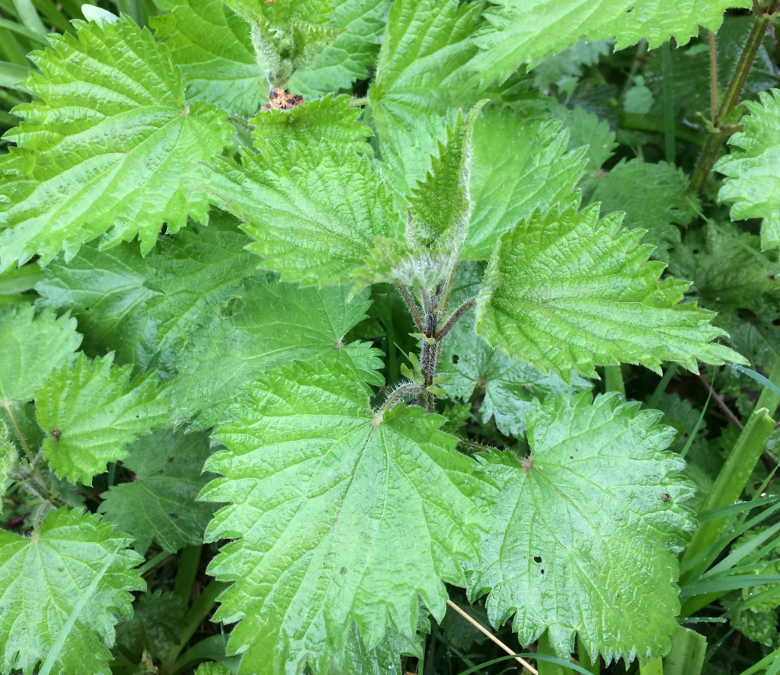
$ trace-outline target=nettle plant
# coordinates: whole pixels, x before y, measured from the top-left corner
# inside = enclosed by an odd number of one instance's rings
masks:
[[[180,653],[217,598],[235,673],[396,673],[400,654],[419,656],[429,615],[441,621],[451,587],[465,588],[472,601],[486,595],[487,618],[496,627],[510,620],[521,643],[567,661],[577,642],[592,659],[646,661],[668,653],[679,610],[677,557],[697,525],[686,502],[693,492],[679,456],[666,451],[676,432],[660,423],[661,414],[612,393],[593,396],[596,367],[638,364],[657,372],[668,361],[697,373],[697,364],[749,363],[722,343],[712,313],[682,300],[689,283],[669,277],[638,229],[621,229],[622,215],[583,205],[579,189],[611,152],[602,125],[574,145],[525,66],[582,40],[616,37],[619,48],[645,38],[652,49],[673,36],[682,45],[703,27],[717,29],[727,7],[750,7],[749,1],[639,2],[399,0],[160,0],[152,31],[104,12],[30,56],[37,69],[24,84],[34,99],[13,109],[21,123],[4,136],[12,144],[0,160],[0,267],[6,280],[36,275],[36,305],[14,295],[0,313],[0,467],[12,494],[26,495],[28,535],[0,531],[0,672],[90,674],[116,672],[180,672]],[[720,168],[735,177],[724,194],[747,216],[766,216],[767,242],[776,242],[777,208],[757,204],[737,152]],[[161,548],[161,557],[185,548],[174,592],[143,593],[144,553]],[[502,451],[469,440],[463,427],[477,398],[484,416],[521,443]],[[188,611],[189,591],[204,541],[221,547],[206,570],[214,580]],[[141,660],[122,647],[155,614],[162,617]],[[420,347],[399,364],[395,344],[410,333]],[[93,481],[108,488],[98,508],[87,499]],[[757,150],[746,125],[741,146],[749,156]],[[376,347],[378,318],[388,354]],[[768,95],[755,119],[778,103]]]

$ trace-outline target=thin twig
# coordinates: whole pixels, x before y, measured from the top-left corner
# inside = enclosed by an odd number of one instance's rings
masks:
[[[731,422],[735,424],[740,431],[743,431],[743,426],[740,421],[723,400],[708,381],[700,374],[698,376],[701,382],[710,390],[712,397],[727,416]]]
[[[448,599],[446,604],[451,608],[508,654],[512,655],[516,653],[468,614],[454,603]],[[521,657],[515,657],[515,660],[522,664],[526,669],[534,675],[538,675],[538,671]]]
[[[418,330],[421,334],[425,332],[425,327],[419,310],[414,300],[406,288],[406,287],[401,284],[397,283],[395,285],[404,300]]]
[[[471,298],[458,307],[449,318],[438,332],[436,336],[436,341],[441,341],[454,326],[463,315],[475,306],[476,302],[476,298]]]
[[[718,70],[717,47],[716,33],[710,30],[709,35],[710,76],[710,90],[712,126],[717,128],[718,120]]]

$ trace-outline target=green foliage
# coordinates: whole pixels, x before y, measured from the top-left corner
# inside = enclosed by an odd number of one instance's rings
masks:
[[[72,482],[80,481],[88,485],[92,485],[92,477],[106,470],[107,463],[123,458],[126,454],[124,446],[156,427],[164,427],[168,419],[169,397],[154,374],[131,378],[132,366],[113,366],[113,353],[90,362],[82,353],[74,367],[67,365],[52,374],[36,395],[37,420],[47,434],[42,447],[49,464],[60,477],[65,476]]]
[[[21,306],[0,312],[0,361],[3,365],[0,375],[0,397],[5,401],[23,403],[31,399],[53,370],[74,360],[75,352],[81,341],[81,336],[76,331],[76,321],[66,314],[58,318],[51,310],[45,310],[36,317],[33,306]]]
[[[563,671],[577,643],[579,668],[604,675],[640,671],[733,673],[760,669],[777,644],[778,490],[775,480],[780,342],[780,264],[773,243],[779,55],[765,12],[777,2],[739,0],[157,0],[101,0],[82,8],[72,0],[0,0],[0,128],[0,253],[0,674],[86,674],[447,675],[478,670],[501,675],[504,651],[531,651],[541,674]]]
[[[381,377],[375,371],[377,360],[376,351],[361,343],[344,344],[344,338],[348,331],[364,318],[369,305],[367,292],[363,292],[347,304],[348,291],[345,287],[303,288],[290,284],[257,282],[249,285],[247,293],[236,313],[212,324],[194,337],[191,346],[181,354],[179,362],[180,373],[173,385],[173,409],[175,417],[184,418],[201,411],[197,426],[206,428],[223,421],[225,411],[235,399],[236,392],[266,371],[296,360],[315,360],[335,351],[342,359],[359,370],[368,383],[382,384]]]
[[[3,184],[0,194],[0,225],[6,228],[0,237],[0,268],[4,269],[17,262],[24,263],[37,253],[45,264],[61,250],[71,258],[83,243],[103,235],[104,246],[139,236],[142,253],[151,250],[164,221],[170,233],[185,226],[188,214],[203,222],[207,215],[208,203],[203,192],[193,191],[187,181],[196,174],[197,162],[218,155],[233,133],[223,113],[203,103],[185,104],[183,80],[164,45],[155,44],[151,35],[126,18],[102,28],[95,23],[79,25],[78,40],[70,36],[52,36],[52,49],[35,54],[35,62],[42,72],[31,75],[25,85],[44,102],[19,106],[14,112],[26,121],[6,137],[16,141],[18,148],[3,159],[2,168],[13,178]],[[146,81],[160,82],[152,89],[143,88]]]
[[[205,101],[237,115],[252,116],[268,99],[270,86],[266,74],[259,66],[254,53],[249,26],[220,0],[193,2],[189,0],[159,0],[157,4],[169,13],[151,19],[156,34],[171,51],[174,62],[180,69],[186,84],[186,102]]]
[[[207,435],[202,433],[184,434],[163,429],[140,439],[127,448],[127,456],[123,458],[123,466],[134,473],[133,481],[110,487],[100,508],[106,518],[135,539],[135,547],[142,552],[147,550],[153,539],[165,550],[174,552],[188,545],[195,546],[202,542],[205,529],[215,510],[213,505],[196,501],[201,489],[215,476],[202,472],[204,463],[212,453]]]
[[[643,241],[657,247],[652,256],[667,261],[670,249],[680,248],[681,238],[677,225],[686,226],[692,221],[699,209],[699,200],[688,192],[689,179],[683,171],[667,163],[649,164],[637,159],[626,163],[621,162],[606,174],[604,178],[597,179],[590,201],[601,203],[601,210],[606,213],[617,211],[627,212],[622,226],[647,230]]]
[[[497,626],[514,614],[513,627],[523,645],[533,641],[547,628],[552,646],[562,659],[573,651],[575,630],[590,655],[602,654],[607,661],[636,654],[643,660],[664,654],[677,627],[673,616],[679,611],[676,588],[671,583],[679,576],[676,555],[686,543],[685,533],[695,528],[689,512],[682,504],[693,488],[677,475],[685,464],[673,455],[661,453],[675,436],[673,431],[658,424],[660,414],[653,411],[637,412],[638,404],[621,404],[615,394],[597,397],[592,404],[589,392],[575,398],[550,397],[544,404],[534,402],[527,421],[530,456],[520,461],[509,453],[490,453],[483,471],[500,489],[493,506],[494,522],[482,545],[483,563],[470,581],[472,596],[491,590],[486,604],[491,622]]]
[[[760,103],[746,102],[746,106],[750,114],[743,117],[744,130],[730,137],[729,142],[735,148],[730,154],[725,156],[716,164],[715,169],[727,176],[718,199],[732,203],[731,214],[732,219],[762,218],[761,241],[762,251],[780,246],[780,201],[776,195],[780,178],[778,174],[778,149],[780,145],[780,89],[760,93]]]
[[[0,650],[3,655],[1,671],[5,675],[16,669],[30,675],[41,665],[60,636],[65,636],[50,672],[65,675],[108,675],[109,646],[113,645],[116,614],[127,617],[132,615],[130,591],[144,590],[144,584],[137,571],[130,569],[141,559],[139,555],[125,548],[130,540],[112,532],[112,527],[95,516],[63,508],[49,513],[34,536],[30,539],[7,531],[0,531],[0,638]],[[75,612],[75,622],[68,626],[71,614]]]
[[[417,593],[436,617],[443,617],[446,594],[441,581],[464,584],[461,559],[476,561],[477,528],[485,521],[471,498],[480,487],[472,461],[454,451],[455,439],[437,430],[444,418],[424,415],[422,409],[400,405],[388,412],[374,413],[354,371],[322,358],[314,368],[301,363],[266,376],[249,388],[247,405],[234,411],[237,421],[217,430],[216,437],[228,449],[212,456],[205,467],[223,475],[204,490],[203,499],[232,503],[218,512],[207,532],[207,541],[236,537],[209,566],[216,578],[235,582],[223,596],[216,618],[231,621],[244,617],[231,634],[231,649],[246,649],[239,672],[273,673],[284,663],[299,669],[308,661],[315,672],[323,672],[327,662],[340,663],[351,621],[357,621],[370,648],[377,644],[391,624],[403,637],[412,638],[417,622]],[[271,603],[262,596],[287,578],[296,580]],[[270,501],[257,498],[261,493],[274,496]],[[302,628],[291,634],[294,624]],[[280,633],[290,636],[280,642]]]
[[[724,346],[709,342],[724,332],[708,324],[713,314],[696,308],[695,304],[680,304],[686,284],[670,279],[658,283],[663,265],[646,262],[651,246],[638,244],[643,232],[619,229],[622,217],[613,215],[598,221],[598,204],[577,214],[576,201],[561,210],[555,209],[546,214],[537,213],[503,236],[488,269],[478,307],[478,330],[493,346],[501,346],[509,353],[530,362],[546,372],[553,369],[566,378],[571,368],[587,376],[595,376],[594,366],[624,362],[641,364],[658,371],[661,361],[672,360],[697,373],[696,359],[720,365],[725,360],[745,363],[743,358]]]
[[[616,37],[616,49],[627,47],[645,38],[651,47],[657,47],[673,36],[679,44],[684,44],[697,35],[699,25],[715,31],[720,26],[725,9],[732,7],[749,7],[747,0],[694,0],[683,5],[673,0],[573,0],[492,0],[496,6],[488,11],[488,26],[477,36],[476,41],[481,50],[473,65],[485,82],[497,78],[504,79],[520,65],[548,56],[583,39],[596,40]]]

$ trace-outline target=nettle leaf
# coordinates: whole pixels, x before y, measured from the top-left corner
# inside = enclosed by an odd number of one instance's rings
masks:
[[[471,202],[470,224],[464,256],[468,259],[487,259],[494,249],[501,235],[532,214],[535,208],[546,210],[568,196],[576,186],[585,166],[583,159],[585,148],[567,152],[568,135],[560,132],[560,125],[544,117],[534,116],[524,118],[509,110],[488,108],[475,124],[469,178],[469,195]]]
[[[443,342],[437,374],[450,377],[450,381],[441,385],[450,396],[468,402],[475,391],[483,396],[480,411],[484,422],[494,418],[497,427],[503,434],[525,436],[525,420],[534,399],[542,399],[551,394],[562,395],[566,393],[572,394],[591,387],[591,383],[574,373],[570,375],[571,385],[566,385],[555,373],[544,373],[533,365],[508,356],[502,350],[491,347],[485,339],[476,335],[474,313],[469,313],[459,320]]]
[[[110,675],[108,664],[111,657],[108,647],[113,646],[116,614],[126,617],[132,616],[133,591],[146,589],[138,570],[133,569],[144,558],[127,547],[131,540],[125,536],[114,534],[111,525],[102,522],[98,516],[63,508],[47,514],[37,532],[30,538],[0,529],[0,610],[0,651],[2,655],[2,674],[20,669],[25,675],[32,675],[46,658],[74,609],[81,608],[57,653],[51,673],[55,675]]]
[[[139,375],[131,380],[132,366],[113,366],[113,352],[103,358],[96,358],[92,363],[81,353],[74,367],[67,365],[52,374],[46,384],[37,391],[36,400],[38,423],[48,433],[42,447],[50,466],[60,478],[64,476],[73,483],[80,481],[87,485],[92,485],[92,477],[105,471],[108,462],[121,459],[127,454],[124,446],[155,428],[165,427],[168,421],[169,394],[167,389],[161,388],[156,374]]]
[[[196,501],[199,491],[215,476],[202,472],[204,462],[212,454],[207,433],[182,434],[167,429],[155,432],[150,436],[139,439],[127,448],[127,456],[122,459],[124,467],[135,474],[133,481],[111,486],[99,510],[105,517],[134,538],[137,550],[145,553],[154,538],[165,551],[174,552],[188,545],[196,546],[202,543],[205,529],[215,510],[215,505]]]
[[[245,223],[243,229],[257,241],[248,248],[266,259],[261,263],[265,268],[281,272],[283,280],[322,285],[348,282],[352,271],[361,263],[372,247],[377,236],[396,238],[405,221],[394,212],[391,200],[379,176],[373,169],[368,158],[323,141],[316,148],[295,144],[292,167],[277,163],[270,165],[260,156],[242,155],[242,167],[229,160],[221,160],[216,167],[207,170],[209,184],[204,187],[219,207],[233,214]]]
[[[477,559],[476,543],[483,516],[472,499],[480,484],[474,477],[475,461],[454,451],[456,439],[437,430],[445,419],[399,403],[391,412],[375,415],[354,371],[341,365],[320,359],[314,367],[301,363],[269,375],[250,388],[247,406],[234,410],[237,421],[218,430],[215,437],[229,449],[212,456],[205,467],[223,475],[204,490],[203,499],[232,503],[218,512],[207,532],[207,540],[239,539],[225,547],[209,567],[209,573],[233,584],[222,596],[215,620],[241,621],[231,634],[230,650],[244,651],[239,673],[300,672],[307,662],[317,675],[342,662],[346,636],[354,620],[368,649],[373,649],[391,627],[410,640],[417,629],[418,593],[437,619],[444,617],[446,592],[442,581],[464,584],[461,561]]]
[[[163,351],[177,351],[190,340],[197,329],[208,322],[218,305],[239,294],[245,280],[255,275],[260,259],[244,249],[252,240],[237,229],[238,222],[227,214],[213,211],[208,227],[196,225],[173,236],[164,238],[155,253],[147,259],[152,272],[145,285],[158,293],[148,299],[146,314],[156,325],[156,347]]]
[[[362,110],[358,108],[350,108],[352,97],[327,95],[322,98],[300,104],[289,110],[273,109],[261,112],[251,120],[255,127],[252,133],[254,144],[261,152],[269,152],[269,143],[278,143],[281,147],[281,151],[285,157],[294,147],[289,144],[293,141],[316,145],[324,140],[347,151],[370,152],[370,148],[365,139],[372,135],[371,129],[358,121],[362,114]],[[271,152],[279,152],[275,147]]]
[[[369,97],[379,137],[384,142],[389,141],[392,127],[413,130],[420,116],[431,113],[444,113],[449,108],[467,107],[476,102],[475,79],[464,67],[476,52],[471,36],[478,22],[481,9],[478,3],[462,4],[457,0],[395,0],[388,18],[374,80],[369,90]]]
[[[35,286],[40,296],[35,305],[61,310],[69,310],[84,333],[83,349],[89,356],[98,356],[115,349],[119,362],[139,364],[144,370],[151,356],[154,329],[144,311],[146,303],[155,294],[144,283],[152,275],[147,263],[134,242],[124,242],[108,250],[100,251],[96,243],[87,244],[67,263],[58,256],[43,269],[44,279]]]
[[[528,64],[571,46],[584,39],[597,40],[616,37],[616,50],[622,49],[646,38],[650,48],[655,48],[672,37],[681,45],[698,36],[700,25],[716,32],[722,21],[725,10],[734,7],[746,8],[751,6],[749,0],[691,0],[682,4],[674,0],[490,0],[495,5],[486,12],[487,26],[474,39],[481,51],[472,64],[472,68],[481,74],[483,82],[506,78],[522,64]]]
[[[600,202],[602,212],[625,211],[626,216],[623,222],[623,227],[644,229],[648,231],[643,240],[656,247],[653,257],[667,261],[670,249],[681,245],[680,231],[676,225],[687,226],[697,214],[700,208],[699,198],[688,191],[689,179],[683,170],[665,162],[650,165],[639,158],[626,162],[622,161],[601,178],[596,179],[594,189],[589,199],[591,203]]]
[[[269,98],[270,85],[266,75],[257,63],[252,44],[249,25],[220,0],[157,0],[158,7],[170,13],[149,19],[158,39],[162,39],[171,51],[174,63],[179,67],[185,80],[187,101],[206,101],[237,115],[248,117],[254,114]]]
[[[369,69],[378,53],[388,10],[391,4],[390,0],[335,0],[328,27],[337,33],[336,39],[323,50],[306,69],[296,71],[289,83],[290,90],[309,96],[319,95],[350,88],[354,81],[368,79]]]
[[[15,113],[26,121],[4,137],[17,143],[18,149],[9,156],[13,167],[21,155],[30,166],[26,174],[10,178],[0,186],[0,225],[8,229],[0,235],[1,268],[5,269],[15,262],[24,263],[37,253],[45,265],[62,249],[68,259],[73,257],[83,243],[103,235],[104,246],[139,237],[143,254],[152,248],[164,222],[170,234],[185,226],[188,214],[205,223],[209,206],[205,194],[188,186],[198,167],[198,162],[217,156],[235,133],[225,114],[204,103],[185,104],[184,81],[166,46],[155,43],[150,33],[139,28],[127,17],[102,27],[94,23],[78,23],[78,40],[70,35],[49,35],[52,49],[30,55],[42,73],[33,73],[24,85],[42,101],[15,107]]]
[[[587,376],[596,377],[594,366],[633,362],[660,372],[661,361],[674,361],[693,372],[698,372],[696,359],[719,365],[725,360],[745,364],[745,359],[731,349],[710,341],[725,334],[710,323],[714,313],[697,308],[695,303],[679,304],[689,283],[668,279],[659,283],[663,263],[646,262],[653,247],[639,244],[643,232],[635,230],[620,230],[622,214],[613,214],[599,221],[598,204],[578,212],[576,200],[564,208],[536,214],[503,236],[490,264],[477,305],[478,331],[492,344],[546,372],[554,368],[564,379],[572,368]]]
[[[720,201],[732,202],[731,219],[763,218],[761,233],[762,251],[780,246],[780,159],[780,90],[759,93],[760,103],[746,100],[745,105],[750,113],[742,118],[743,130],[731,136],[728,141],[733,147],[731,153],[721,158],[713,168],[726,176],[718,197]]]
[[[44,309],[37,317],[33,306],[19,306],[0,312],[0,394],[0,400],[22,403],[31,400],[52,371],[73,361],[82,336],[76,332],[77,321],[66,314],[58,318],[51,309]]]
[[[678,475],[685,463],[675,454],[662,452],[674,438],[675,430],[658,424],[660,411],[638,411],[639,403],[621,404],[616,393],[597,397],[593,403],[588,392],[578,397],[549,397],[543,405],[536,400],[527,419],[530,457],[521,461],[509,452],[491,452],[483,470],[499,486],[493,508],[494,524],[482,544],[482,565],[470,581],[472,597],[490,590],[486,605],[491,622],[498,626],[514,615],[512,626],[522,644],[530,644],[546,630],[559,657],[567,659],[574,648],[574,632],[592,657],[601,652],[607,662],[622,657],[628,662],[638,655],[642,661],[668,653],[680,607],[676,582],[679,572],[677,557],[695,526],[683,502],[693,494],[692,486]]]
[[[173,383],[174,415],[178,418],[195,418],[195,427],[207,428],[225,420],[226,411],[241,388],[270,369],[278,368],[294,360],[315,360],[335,351],[348,363],[359,370],[368,383],[382,386],[383,380],[374,370],[380,352],[364,342],[345,345],[342,341],[349,330],[363,320],[370,305],[369,293],[365,290],[348,303],[348,289],[344,287],[304,288],[291,284],[267,282],[250,282],[237,312],[205,328],[194,337],[192,344],[181,353],[178,363],[180,374]]]

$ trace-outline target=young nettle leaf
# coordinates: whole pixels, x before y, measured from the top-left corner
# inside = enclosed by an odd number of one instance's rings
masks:
[[[350,88],[353,82],[357,80],[368,79],[369,70],[379,49],[387,13],[391,3],[390,0],[334,0],[333,10],[328,23],[328,28],[336,33],[336,38],[304,69],[298,69],[289,82],[290,89],[308,96],[313,96]]]
[[[349,282],[353,271],[369,253],[376,237],[399,238],[405,222],[395,211],[386,189],[367,157],[328,142],[314,146],[292,144],[290,152],[294,151],[292,166],[279,163],[270,166],[262,157],[243,154],[241,167],[231,160],[222,160],[216,167],[206,170],[208,183],[204,186],[214,203],[238,217],[246,224],[242,228],[257,241],[249,249],[264,257],[263,266],[282,273],[282,280],[322,285]]]
[[[493,418],[499,430],[506,435],[525,435],[525,419],[535,398],[542,399],[551,394],[571,394],[591,387],[591,383],[575,374],[571,374],[571,385],[566,385],[555,373],[544,373],[533,365],[510,357],[502,350],[491,347],[485,339],[475,334],[475,320],[472,312],[463,317],[450,332],[443,344],[437,372],[452,379],[442,385],[452,398],[468,401],[474,396],[483,396],[480,406],[481,418],[486,422]]]
[[[32,74],[25,86],[42,101],[17,106],[15,113],[26,121],[5,136],[18,144],[2,162],[14,168],[24,161],[26,172],[7,178],[0,186],[0,226],[7,228],[0,236],[0,269],[25,262],[37,253],[45,264],[61,250],[71,259],[83,243],[104,235],[103,243],[110,245],[139,236],[142,253],[152,248],[164,222],[171,233],[185,226],[188,214],[201,222],[207,219],[208,201],[202,192],[188,185],[201,162],[219,154],[235,132],[223,112],[201,102],[186,106],[183,79],[166,46],[155,43],[150,33],[140,29],[126,16],[112,25],[78,24],[78,39],[69,35],[50,35],[51,49],[31,55],[41,72]]]
[[[725,332],[709,324],[714,313],[698,309],[694,303],[680,304],[688,284],[671,279],[658,282],[664,264],[646,261],[653,247],[639,244],[643,232],[635,230],[620,230],[622,214],[613,214],[599,221],[598,204],[577,212],[577,200],[566,207],[536,214],[503,236],[491,260],[477,304],[477,330],[492,344],[546,372],[554,368],[565,380],[571,368],[591,378],[596,375],[594,366],[633,362],[659,371],[661,361],[673,361],[697,373],[697,359],[716,365],[728,361],[746,364],[746,360],[728,347],[710,342]]]
[[[750,0],[697,0],[681,3],[676,0],[492,0],[494,6],[486,12],[487,26],[474,38],[481,52],[472,62],[472,68],[481,74],[483,83],[506,78],[522,64],[528,64],[571,46],[581,40],[597,40],[616,37],[616,49],[622,49],[646,38],[651,49],[674,37],[680,46],[699,34],[699,25],[716,31],[720,27],[725,10],[732,7],[750,7]]]
[[[282,146],[279,161],[283,161],[291,149],[290,142],[295,141],[305,144],[317,145],[323,140],[346,151],[370,152],[371,148],[365,141],[372,133],[371,129],[358,121],[362,114],[360,109],[350,108],[351,96],[329,96],[301,103],[289,110],[269,110],[261,112],[251,120],[255,127],[252,133],[254,144],[261,152],[268,152],[269,144],[274,143]]]
[[[383,379],[374,369],[381,363],[377,357],[378,351],[368,343],[343,344],[347,332],[365,318],[370,304],[368,292],[359,293],[351,302],[347,302],[349,291],[346,287],[304,288],[292,284],[261,282],[247,283],[247,292],[235,314],[223,318],[196,334],[191,345],[181,353],[178,363],[180,374],[173,383],[173,416],[182,419],[197,416],[195,427],[207,428],[224,421],[227,408],[236,400],[236,394],[246,385],[270,369],[278,368],[294,360],[315,360],[336,351],[340,358],[360,372],[363,380],[375,385],[383,385]]]
[[[102,522],[98,516],[63,508],[48,514],[37,531],[29,538],[0,529],[0,653],[2,657],[1,673],[8,675],[13,671],[33,675],[47,658],[52,659],[51,675],[110,675],[108,664],[111,657],[108,647],[113,646],[116,615],[132,617],[132,591],[145,590],[145,584],[135,566],[144,559],[128,547],[132,539],[113,533],[111,525]]]
[[[395,0],[388,17],[374,79],[369,90],[369,97],[379,137],[385,143],[390,141],[394,130],[414,131],[420,117],[430,113],[445,113],[447,109],[468,107],[480,99],[474,87],[474,76],[464,67],[476,52],[471,36],[479,20],[481,8],[479,3],[461,3],[457,0]],[[409,185],[423,178],[422,174],[409,181]],[[399,140],[406,141],[403,134]]]
[[[474,475],[475,461],[454,451],[456,439],[439,431],[443,418],[400,403],[390,411],[374,413],[354,371],[324,358],[315,367],[300,363],[268,375],[249,389],[248,405],[234,410],[237,421],[219,429],[215,437],[229,449],[212,456],[205,468],[223,475],[204,490],[203,499],[231,503],[217,513],[206,534],[208,541],[234,537],[211,564],[208,572],[233,584],[222,596],[216,620],[241,621],[231,633],[230,650],[244,652],[239,673],[299,672],[307,661],[316,675],[342,669],[345,640],[354,620],[368,649],[374,649],[391,627],[408,640],[413,638],[417,627],[417,594],[439,620],[444,616],[446,593],[442,581],[464,584],[461,560],[477,560],[477,530],[485,520],[472,498],[481,487]]]
[[[156,374],[140,375],[131,379],[132,366],[113,366],[113,352],[103,358],[97,358],[92,362],[81,353],[74,367],[67,365],[52,374],[46,383],[36,394],[37,421],[47,434],[42,447],[50,466],[59,475],[74,483],[79,481],[91,486],[93,476],[105,471],[108,463],[122,458],[127,454],[124,446],[155,428],[165,427],[168,421],[169,391],[161,386]]]
[[[76,330],[76,320],[66,314],[58,318],[51,309],[46,309],[37,316],[32,306],[20,306],[0,311],[0,404],[15,402],[22,403],[30,401],[52,371],[75,360],[75,350],[80,346],[82,337]]]
[[[111,486],[99,510],[112,522],[135,539],[135,548],[142,552],[147,550],[154,538],[165,551],[174,552],[188,545],[196,546],[202,543],[204,531],[215,510],[215,505],[196,501],[199,492],[215,476],[203,472],[203,464],[212,453],[207,434],[201,433],[182,434],[169,429],[159,431],[138,440],[127,448],[127,456],[122,459],[123,466],[135,474],[133,481]]]
[[[543,404],[535,401],[527,418],[530,457],[518,461],[510,452],[488,454],[483,471],[499,486],[493,508],[494,524],[482,543],[482,564],[470,580],[472,596],[490,590],[486,605],[491,622],[497,626],[513,616],[512,626],[522,644],[529,644],[547,630],[556,653],[567,660],[574,647],[574,632],[592,657],[599,653],[608,661],[622,657],[628,662],[638,655],[641,661],[667,653],[676,628],[679,609],[677,581],[679,570],[677,556],[695,525],[682,502],[692,495],[692,486],[678,475],[684,464],[676,455],[662,452],[674,438],[675,430],[658,424],[661,412],[638,411],[639,403],[621,404],[616,394],[600,396],[592,403],[589,392],[575,398],[551,397]]]
[[[760,94],[760,102],[745,101],[745,105],[750,113],[742,118],[744,130],[731,136],[728,141],[734,147],[731,153],[721,158],[715,166],[715,170],[727,175],[719,194],[720,201],[732,202],[731,215],[732,219],[762,218],[761,239],[762,251],[780,246],[780,153],[780,90],[774,89]]]
[[[667,261],[670,249],[680,246],[681,236],[677,225],[687,226],[700,210],[699,198],[689,192],[689,178],[683,171],[668,163],[648,164],[637,158],[628,162],[621,162],[609,171],[605,177],[594,180],[595,187],[589,199],[591,203],[601,202],[601,212],[608,213],[619,211],[627,212],[622,226],[630,228],[639,228],[648,230],[643,241],[657,247],[652,256]]]
[[[158,39],[162,39],[171,51],[174,63],[180,68],[186,84],[187,102],[206,101],[237,115],[248,117],[254,114],[262,104],[268,101],[270,85],[267,75],[258,64],[252,44],[250,25],[220,0],[157,0],[158,7],[170,13],[149,19]]]
[[[568,135],[560,132],[560,126],[545,115],[520,116],[516,111],[491,107],[486,110],[475,124],[468,178],[468,194],[470,201],[470,222],[464,255],[468,259],[487,259],[495,248],[500,236],[523,219],[528,218],[536,208],[546,210],[567,197],[576,186],[585,167],[584,157],[586,148],[567,152]]]

